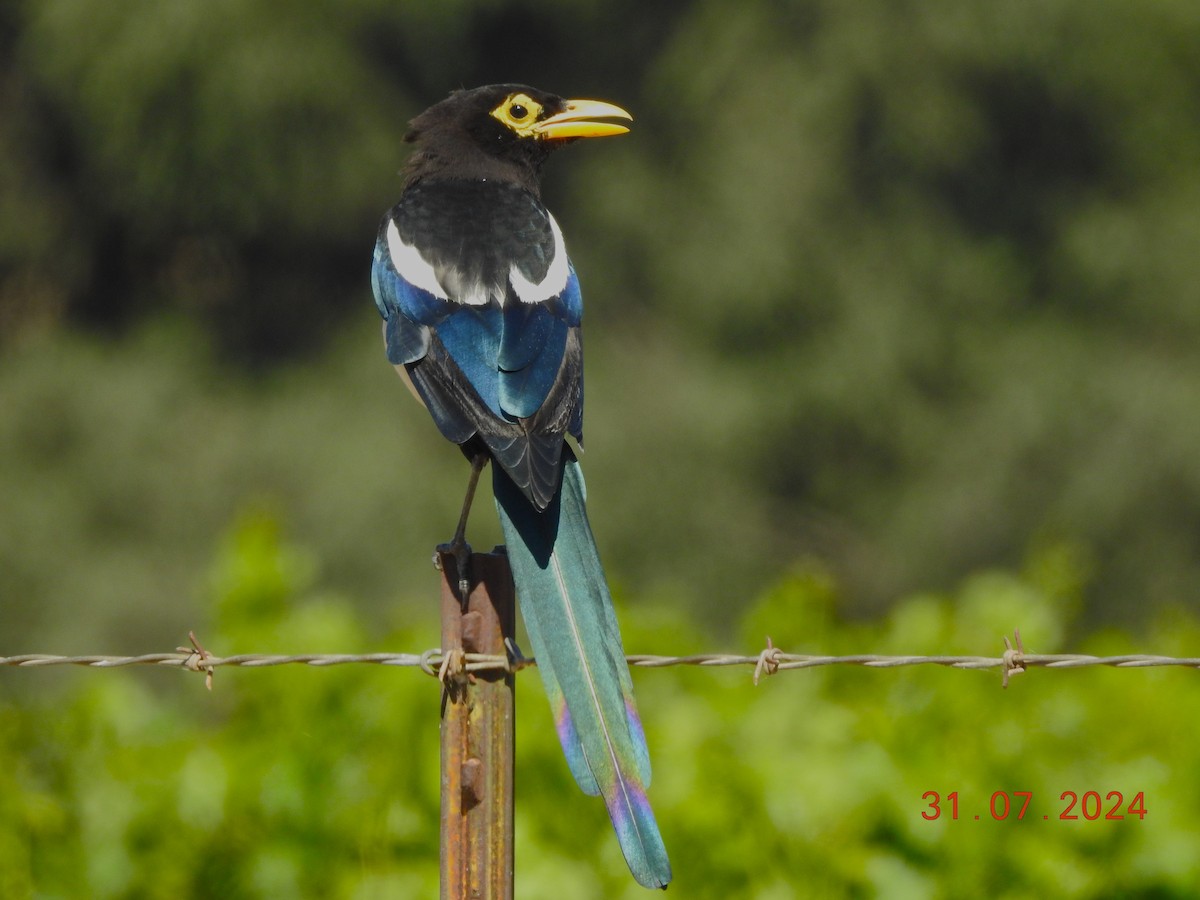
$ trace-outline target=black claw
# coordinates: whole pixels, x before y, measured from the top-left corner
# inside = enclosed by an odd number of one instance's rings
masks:
[[[470,559],[473,552],[471,546],[464,540],[456,539],[448,543],[438,545],[437,549],[438,553],[452,556],[455,560],[457,572],[459,576],[458,585],[460,602],[465,609],[467,604],[471,587],[470,570]]]

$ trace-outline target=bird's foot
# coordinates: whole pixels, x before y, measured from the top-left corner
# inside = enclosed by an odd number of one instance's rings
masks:
[[[465,609],[468,599],[471,585],[470,570],[470,558],[472,554],[472,548],[463,538],[457,537],[450,542],[438,545],[436,549],[437,553],[434,558],[435,566],[440,567],[440,559],[442,555],[448,555],[454,558],[458,578],[459,600]]]

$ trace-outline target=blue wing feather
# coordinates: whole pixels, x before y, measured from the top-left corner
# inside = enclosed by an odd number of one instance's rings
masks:
[[[415,286],[397,271],[390,257],[385,238],[381,235],[377,241],[374,256],[372,274],[372,285],[377,307],[386,320],[398,312],[415,323],[434,327],[457,305],[437,297],[425,290]]]
[[[568,325],[575,328],[581,327],[583,308],[582,297],[578,279],[573,266],[569,264],[569,278],[566,286],[559,296],[564,312],[564,318]],[[581,370],[579,377],[574,409],[566,430],[577,438],[582,449],[583,434],[582,430],[584,402],[584,378]]]
[[[428,328],[414,323],[403,315],[397,314],[388,318],[385,323],[385,338],[388,360],[393,365],[401,365],[424,358],[428,354],[430,333]]]
[[[385,320],[385,337],[389,362],[396,366],[423,359],[429,349],[429,327],[437,324],[448,312],[448,304],[410,283],[397,272],[390,260],[385,240],[381,234],[376,244],[372,270],[372,287],[377,307]]]
[[[447,351],[463,375],[479,395],[492,413],[499,418],[511,419],[502,407],[498,374],[498,359],[503,325],[500,308],[493,304],[481,307],[458,306],[435,329]]]
[[[493,302],[482,306],[468,306],[441,299],[409,282],[394,266],[382,233],[375,248],[372,283],[377,306],[387,323],[385,331],[389,361],[396,365],[415,363],[428,354],[430,329],[434,329],[459,369],[493,414],[508,421],[532,416],[542,407],[555,383],[563,361],[569,329],[578,326],[582,317],[582,303],[578,280],[573,269],[563,291],[541,303],[526,303],[511,295],[503,307]],[[581,424],[581,409],[575,409],[570,431],[577,432]]]
[[[547,305],[512,302],[503,309],[503,329],[498,356],[500,404],[508,414],[519,417],[531,417],[541,408],[555,383],[564,357],[569,329],[567,323]]]
[[[570,327],[579,327],[582,321],[583,307],[581,291],[578,278],[572,265],[568,260],[569,274],[568,281],[562,292],[557,296],[556,301],[563,309],[563,318]]]

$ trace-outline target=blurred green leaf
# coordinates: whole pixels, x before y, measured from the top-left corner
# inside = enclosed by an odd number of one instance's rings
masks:
[[[1188,822],[1200,794],[1198,751],[1184,724],[1200,713],[1200,685],[1182,670],[1031,670],[1002,691],[996,672],[830,668],[781,673],[753,688],[747,670],[684,669],[635,672],[656,773],[651,793],[674,863],[677,891],[695,897],[855,895],[955,897],[984,889],[1002,896],[1187,895],[1200,888],[1200,854]],[[436,891],[438,848],[437,684],[413,670],[339,667],[220,671],[212,695],[190,674],[180,692],[156,690],[167,672],[77,672],[66,700],[0,700],[0,864],[6,896],[175,896],[217,891],[229,897],[375,897],[398,891],[424,895]],[[899,602],[889,622],[845,624],[827,618],[831,587],[817,574],[793,576],[766,593],[742,624],[752,638],[767,621],[790,625],[820,653],[934,649],[994,652],[1002,630],[1017,622],[1049,652],[1073,625],[1068,609],[1016,575],[992,572],[973,577],[945,599],[916,597]],[[602,805],[578,793],[564,764],[538,680],[522,677],[517,752],[517,885],[520,896],[640,897],[620,858]],[[248,603],[263,644],[306,648],[324,636],[327,649],[359,650],[363,641],[349,608],[292,578],[268,607],[254,600],[256,585],[306,554],[277,540],[278,530],[251,516],[232,527],[227,545],[243,559],[221,583],[224,623],[208,640],[221,653],[229,641],[249,641],[250,620],[233,615],[233,604]],[[1174,612],[1145,648],[1113,632],[1084,645],[1085,652],[1118,653],[1191,647],[1200,633],[1197,617]],[[1122,792],[1121,820],[1095,819],[1094,797],[1068,822],[1067,793],[1098,792],[1107,812]],[[629,644],[656,650],[656,610],[629,622]],[[415,650],[426,636],[405,628],[388,636],[391,646]],[[1145,797],[1145,818],[1127,814],[1136,794]],[[941,796],[939,817],[929,822],[930,805],[929,790]],[[6,683],[39,676],[10,669]],[[1023,819],[1020,790],[1034,794]],[[683,630],[694,650],[712,649]]]

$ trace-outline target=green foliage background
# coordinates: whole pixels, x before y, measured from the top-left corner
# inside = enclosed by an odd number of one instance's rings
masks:
[[[435,642],[431,546],[451,531],[465,468],[397,383],[384,360],[366,276],[377,219],[396,197],[405,120],[455,86],[514,80],[621,103],[637,115],[631,136],[573,148],[551,164],[544,193],[563,225],[588,298],[588,504],[633,651],[753,650],[768,633],[780,647],[817,652],[988,652],[1016,625],[1034,649],[1195,654],[1200,560],[1200,254],[1200,10],[1188,0],[843,4],[811,0],[669,3],[189,0],[13,0],[0,6],[0,652],[138,652],[175,646],[192,627],[217,651],[419,649]],[[684,896],[1196,893],[1195,676],[1172,671],[1033,673],[1000,693],[992,676],[938,671],[790,673],[751,692],[743,674],[692,670],[636,674],[658,772],[653,792]],[[214,696],[164,673],[0,672],[0,896],[424,896],[436,881],[436,690],[415,673],[364,671],[221,672]],[[522,897],[633,894],[600,809],[569,785],[534,679],[522,678],[517,861]],[[1055,805],[1062,790],[1147,792],[1144,821],[1060,823]],[[985,805],[994,790],[1030,790],[1047,821],[991,822]],[[973,822],[922,821],[920,794],[957,789]],[[499,540],[494,522],[475,516],[476,546]]]
[[[818,669],[782,673],[752,689],[747,670],[639,670],[635,677],[655,757],[654,799],[678,877],[670,890],[682,897],[935,896],[1191,896],[1200,884],[1194,811],[1200,799],[1200,759],[1192,728],[1200,709],[1200,684],[1189,671],[1028,672],[1002,692],[996,672]],[[55,705],[0,702],[0,894],[6,897],[417,897],[437,894],[438,685],[415,670],[347,667],[326,669],[219,670],[211,696],[194,676],[167,697],[146,673],[85,673]],[[1057,645],[1078,609],[1079,561],[1068,547],[1034,559],[1021,575],[990,571],[971,578],[952,594],[913,596],[876,623],[848,626],[836,620],[837,588],[818,569],[797,568],[748,607],[737,639],[747,647],[768,627],[780,643],[835,653],[971,652],[1018,619],[1030,646]],[[579,795],[562,761],[537,678],[520,677],[517,762],[517,896],[533,898],[645,896],[627,875],[601,804]],[[270,515],[245,514],[226,538],[209,578],[215,643],[231,652],[333,646],[351,653],[373,647],[345,598],[315,589],[311,553],[285,542]],[[704,638],[665,612],[624,609],[628,643],[673,652],[701,645]],[[1175,614],[1150,630],[1156,649],[1183,655],[1200,640],[1200,621]],[[1121,819],[1107,820],[1061,799],[1062,792],[1122,792]],[[1127,638],[1109,632],[1088,640],[1083,648],[1106,655],[1134,650]],[[433,629],[409,625],[387,636],[394,646],[427,646]],[[947,799],[933,822],[926,792],[959,793],[957,820]],[[8,676],[12,693],[39,674],[23,669]],[[1127,813],[1137,793],[1145,793],[1145,816]],[[1017,790],[1034,795],[1023,819]]]

